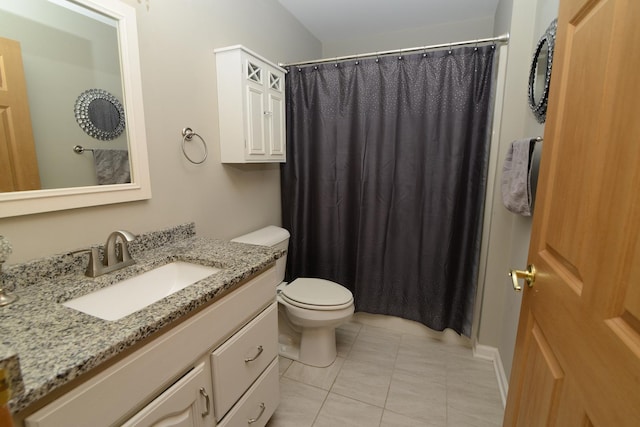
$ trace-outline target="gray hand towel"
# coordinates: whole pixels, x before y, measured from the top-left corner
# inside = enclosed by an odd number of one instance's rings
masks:
[[[509,211],[525,216],[531,216],[531,208],[529,168],[530,144],[531,138],[513,141],[510,146],[503,165],[503,170],[501,187],[503,203]]]
[[[97,181],[99,185],[131,183],[128,150],[108,149],[94,149],[93,152],[95,164]]]

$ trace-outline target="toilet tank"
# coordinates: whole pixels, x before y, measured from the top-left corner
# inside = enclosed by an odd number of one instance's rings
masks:
[[[289,241],[290,234],[286,229],[275,226],[268,226],[263,228],[235,238],[230,241],[236,242],[264,246],[266,246],[277,249],[287,250]],[[276,273],[278,277],[278,284],[284,280],[287,256],[286,254],[276,261]]]

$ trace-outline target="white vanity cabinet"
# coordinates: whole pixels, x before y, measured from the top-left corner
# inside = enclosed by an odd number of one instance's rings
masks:
[[[121,427],[200,427],[211,424],[211,393],[209,375],[209,366],[206,360],[198,364],[191,370],[128,421],[124,423]]]
[[[212,353],[211,358],[213,378],[214,407],[217,421],[222,420],[234,404],[258,378],[265,369],[275,360],[278,351],[277,312],[277,305],[273,304],[258,316],[254,320]],[[270,406],[266,409],[273,412]],[[259,402],[265,405],[265,402]]]
[[[157,426],[229,426],[239,425],[255,427],[264,426],[274,411],[279,401],[277,358],[277,304],[275,300],[276,274],[272,267],[97,374],[23,420],[26,427],[93,427],[123,425],[128,427]],[[222,413],[216,414],[216,405]]]
[[[280,162],[286,162],[285,93],[285,70],[242,46],[238,45],[215,50],[217,79],[219,127],[221,162],[226,163]]]

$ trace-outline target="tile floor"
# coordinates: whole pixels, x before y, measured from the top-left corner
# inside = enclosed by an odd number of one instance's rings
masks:
[[[426,426],[433,427],[493,427],[502,425],[503,408],[492,362],[473,358],[470,347],[444,340],[434,332],[424,333],[414,328],[407,331],[395,327],[393,323],[372,322],[368,317],[355,315],[353,320],[337,329],[337,342],[338,356],[331,366],[324,368],[314,368],[280,357],[280,369],[281,403],[266,427],[344,427],[348,426],[379,427]]]

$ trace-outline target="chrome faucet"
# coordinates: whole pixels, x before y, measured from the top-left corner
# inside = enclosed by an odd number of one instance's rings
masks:
[[[101,275],[127,267],[135,263],[129,252],[128,243],[135,239],[135,235],[130,232],[123,230],[119,230],[111,233],[108,237],[104,247],[104,257],[101,263],[99,256],[98,248],[94,247],[88,250],[81,250],[90,252],[89,262],[85,271],[85,275],[89,277],[97,277]],[[121,243],[117,243],[119,239]]]

